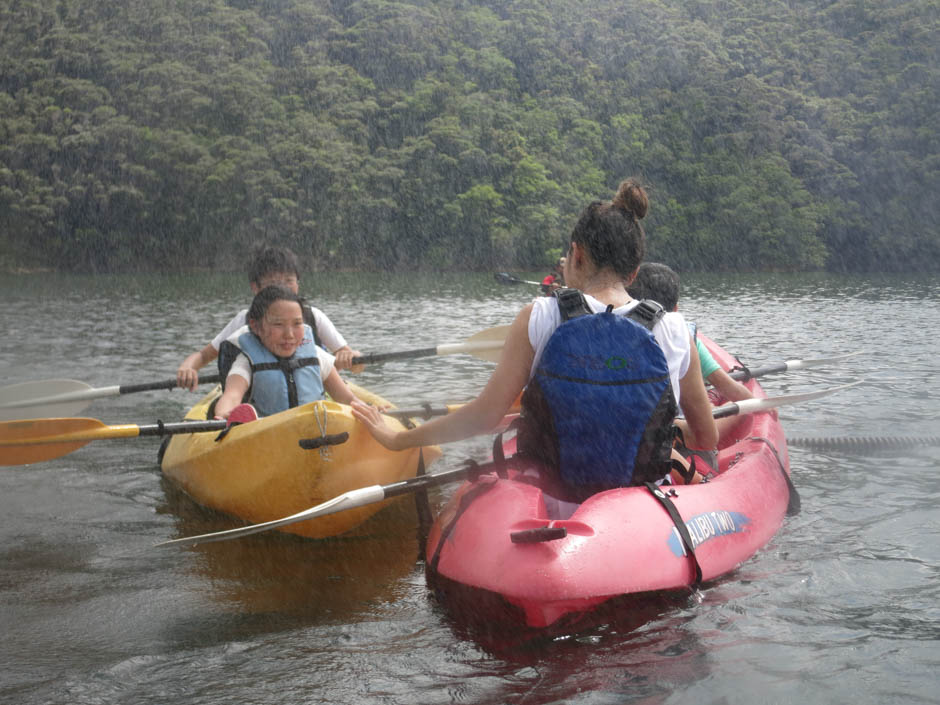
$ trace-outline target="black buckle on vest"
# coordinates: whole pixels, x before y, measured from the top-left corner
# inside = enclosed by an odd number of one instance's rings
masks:
[[[583,315],[594,314],[588,305],[582,292],[576,289],[558,289],[553,294],[557,301],[562,320],[564,322]]]
[[[643,325],[650,331],[658,321],[665,313],[663,307],[657,302],[650,300],[641,300],[638,305],[631,310],[627,315],[632,319]]]

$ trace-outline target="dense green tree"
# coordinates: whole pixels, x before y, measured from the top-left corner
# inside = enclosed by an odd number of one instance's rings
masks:
[[[319,267],[480,269],[545,265],[556,255],[581,207],[611,195],[622,177],[637,175],[650,187],[652,206],[648,226],[650,256],[685,269],[935,270],[940,262],[940,115],[938,108],[940,0],[808,0],[799,4],[750,0],[600,0],[587,6],[567,0],[355,0],[338,4],[321,0],[56,0],[0,0],[0,268],[42,266],[87,271],[191,267],[239,267],[244,248],[261,239],[283,241]]]

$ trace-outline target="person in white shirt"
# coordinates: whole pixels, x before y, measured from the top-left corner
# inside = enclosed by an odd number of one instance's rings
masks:
[[[386,425],[379,411],[357,402],[351,404],[354,416],[365,425],[380,443],[393,450],[460,440],[495,429],[533,376],[542,350],[561,321],[555,299],[539,298],[522,309],[511,326],[497,367],[479,396],[453,413],[406,431],[397,431]],[[627,290],[645,254],[645,235],[639,221],[649,209],[645,190],[632,178],[621,183],[617,194],[611,202],[594,202],[585,209],[572,232],[564,266],[564,279],[568,287],[580,290],[593,310],[629,311],[636,305]],[[658,320],[652,332],[666,359],[673,394],[694,433],[696,441],[705,450],[715,449],[718,439],[711,407],[703,384],[697,352],[680,313],[667,313]]]
[[[295,254],[286,248],[268,246],[256,251],[249,266],[249,283],[254,296],[270,285],[281,286],[297,294],[299,290],[299,267]],[[177,386],[194,391],[198,384],[198,371],[218,357],[221,344],[235,332],[247,324],[247,308],[234,316],[218,335],[202,349],[187,356],[177,369]],[[320,309],[304,304],[307,309],[305,319],[314,331],[317,343],[335,356],[335,367],[340,370],[352,368],[352,358],[362,355],[359,351],[352,349],[327,316]]]

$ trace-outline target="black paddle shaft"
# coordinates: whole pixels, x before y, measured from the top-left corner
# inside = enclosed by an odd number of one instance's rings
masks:
[[[140,425],[138,435],[141,436],[158,436],[217,431],[221,430],[226,428],[227,424],[226,420],[212,420],[210,421],[197,421],[166,423],[159,421],[155,424],[145,425]]]
[[[356,365],[361,364],[370,364],[392,360],[417,358],[420,357],[432,356],[437,354],[437,347],[426,348],[414,350],[382,353],[372,353],[352,358],[352,364]]]
[[[144,383],[132,385],[121,385],[119,388],[119,394],[124,394],[155,390],[170,389],[177,387],[177,383],[176,379],[158,382]],[[200,376],[198,379],[198,384],[218,383],[221,379],[221,375],[217,375]]]

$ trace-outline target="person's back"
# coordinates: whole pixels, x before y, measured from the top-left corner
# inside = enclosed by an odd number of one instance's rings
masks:
[[[389,428],[377,411],[359,403],[352,403],[353,414],[387,448],[393,450],[458,440],[494,429],[534,375],[547,345],[561,324],[561,316],[554,298],[540,297],[522,309],[511,324],[499,363],[478,397],[450,414],[405,431]],[[647,215],[648,201],[644,190],[635,180],[627,179],[610,202],[595,201],[585,208],[572,232],[564,266],[564,278],[567,286],[582,291],[593,312],[605,311],[609,305],[614,312],[635,305],[625,286],[635,275],[645,250],[645,235],[638,221]],[[653,333],[666,359],[673,393],[703,448],[714,449],[717,439],[714,421],[701,378],[698,357],[680,314],[667,314],[654,327]],[[574,408],[573,413],[589,429],[597,416]],[[581,442],[590,444],[592,437],[586,431]],[[606,412],[614,417],[620,411],[619,406]]]
[[[537,344],[535,371],[523,395],[518,442],[519,451],[540,460],[557,475],[566,498],[580,500],[609,487],[636,485],[660,479],[669,471],[673,418],[678,413],[670,366],[655,333],[668,336],[667,327],[661,323],[664,312],[658,304],[635,302],[607,312],[601,302],[589,301],[575,288],[556,293],[561,320],[544,345]]]

